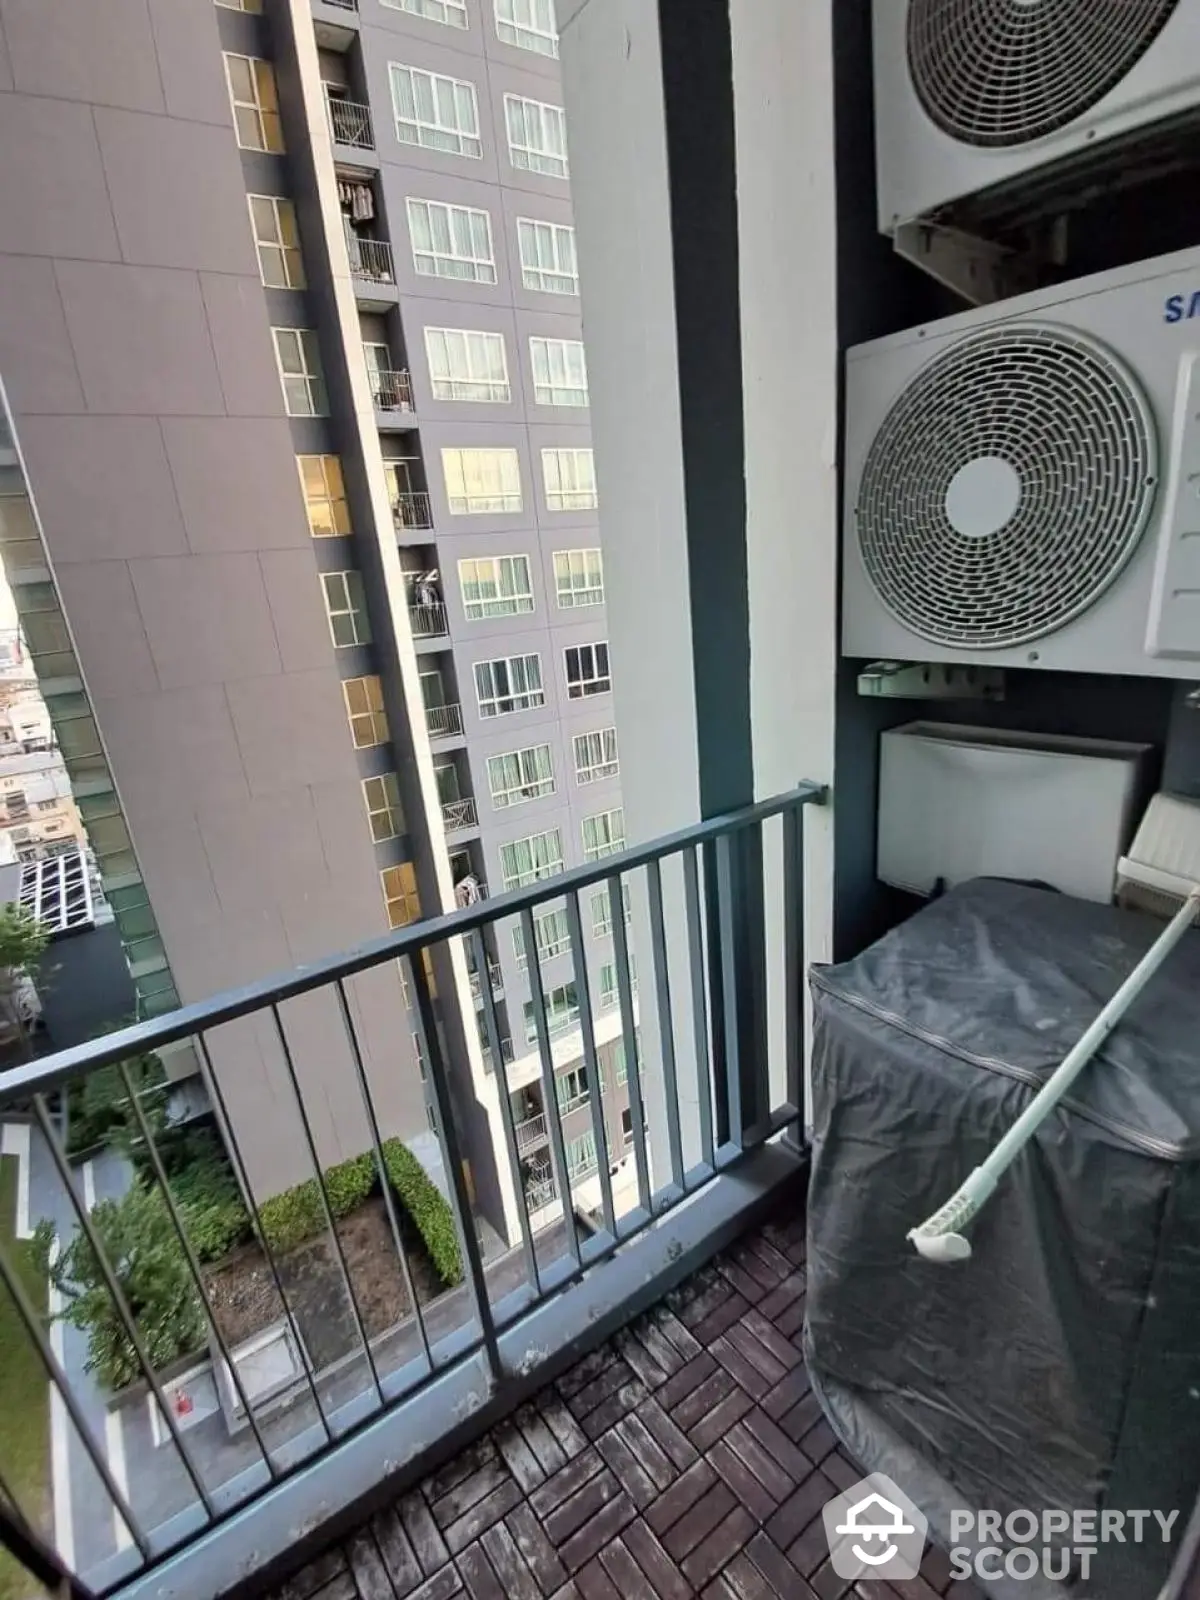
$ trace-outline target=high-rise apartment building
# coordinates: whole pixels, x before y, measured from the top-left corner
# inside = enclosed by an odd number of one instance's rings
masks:
[[[4,14],[7,81],[0,80],[0,366],[15,442],[0,504],[0,534],[20,616],[147,1012],[169,1008],[622,848],[624,834],[565,129],[552,0],[156,0],[73,0]],[[366,1146],[361,1098],[335,1007],[282,1006],[282,1036],[233,1023],[205,1042],[256,1183],[267,1193],[309,1174],[303,1131],[281,1111],[283,1084],[297,1073],[323,1162]],[[484,978],[459,942],[429,966],[479,1206],[513,1237],[514,1194],[500,1150],[502,1082],[478,1014]],[[486,961],[528,1192],[535,1210],[554,1203],[526,950],[517,928],[503,927]],[[392,969],[354,980],[348,1002],[382,1120],[437,1167],[405,983]],[[570,1173],[584,1186],[598,1161],[578,1028],[580,981],[565,910],[550,910],[535,925]],[[584,897],[581,960],[597,1010],[597,1060],[616,1085],[625,1075],[608,896]],[[605,1095],[610,1152],[630,1135],[624,1097]],[[197,1055],[184,1049],[170,1070],[195,1071]]]

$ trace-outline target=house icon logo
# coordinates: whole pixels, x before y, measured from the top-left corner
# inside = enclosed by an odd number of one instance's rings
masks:
[[[883,1474],[874,1474],[826,1503],[822,1513],[833,1569],[839,1577],[853,1581],[869,1577],[907,1579],[918,1576],[927,1530],[927,1519],[890,1478]]]

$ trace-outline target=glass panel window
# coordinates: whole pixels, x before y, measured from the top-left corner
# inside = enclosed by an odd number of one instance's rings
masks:
[[[509,891],[555,875],[565,869],[560,829],[555,828],[539,834],[505,844],[500,846],[500,860],[505,891]]]
[[[425,342],[434,399],[451,401],[508,402],[511,398],[504,339],[502,333],[431,327],[425,327]]]
[[[349,512],[339,458],[333,455],[300,455],[297,459],[311,535],[316,538],[351,534]]]
[[[226,52],[224,56],[226,74],[238,145],[242,148],[280,154],[284,147],[274,73],[271,63],[265,60]]]
[[[236,10],[252,14],[261,14],[262,8],[262,0],[216,0],[216,4],[232,10]]]
[[[476,92],[473,84],[467,81],[391,62],[389,68],[397,138],[402,142],[461,156],[478,157],[482,155]]]
[[[600,991],[599,1004],[601,1009],[609,1009],[619,1003],[619,989],[616,963],[605,963],[600,970]],[[631,951],[628,957],[631,995],[636,997],[638,988],[635,959]]]
[[[465,559],[459,561],[459,578],[465,614],[468,620],[475,620],[532,613],[535,608],[528,557],[524,555]]]
[[[301,289],[306,287],[295,210],[291,200],[275,196],[249,195],[248,200],[262,281],[267,287]]]
[[[486,758],[489,790],[494,809],[502,809],[554,793],[555,785],[550,744],[542,744]]]
[[[399,836],[405,831],[405,821],[399,793],[397,776],[392,772],[363,780],[362,787],[373,840],[380,843]]]
[[[481,717],[492,717],[539,707],[545,703],[539,654],[510,657],[476,663],[474,669],[478,704]]]
[[[495,0],[495,15],[497,36],[503,42],[548,56],[558,57],[558,37],[554,12],[553,0]]]
[[[579,286],[574,227],[518,217],[518,240],[523,283],[529,290],[578,296]]]
[[[465,29],[469,26],[465,0],[380,0],[385,7],[402,11],[453,27]]]
[[[406,862],[383,870],[380,874],[389,926],[394,929],[406,926],[419,919],[421,912],[414,869],[411,863]]]
[[[562,107],[506,93],[504,97],[506,126],[511,164],[516,168],[565,179],[568,175],[565,114]]]
[[[586,1067],[582,1064],[556,1075],[556,1096],[560,1111],[564,1114],[586,1103],[590,1097]]]
[[[597,643],[568,648],[564,653],[568,698],[581,698],[611,691],[608,645],[605,641]]]
[[[594,457],[592,448],[576,449],[543,449],[542,454],[544,484],[548,508],[552,510],[593,509],[598,503],[594,469]]]
[[[334,646],[339,648],[371,643],[371,634],[361,576],[356,570],[320,574]]]
[[[390,735],[383,699],[381,680],[376,676],[367,676],[344,681],[342,687],[355,748],[369,748],[385,743]]]
[[[574,981],[547,990],[544,997],[548,1032],[552,1035],[569,1030],[578,1020],[580,1012]],[[524,1007],[524,1020],[527,1043],[533,1044],[537,1042],[537,1032],[533,1002],[525,1002]]]
[[[589,404],[585,351],[583,341],[536,337],[530,337],[531,364],[536,403],[545,405],[585,407]]]
[[[582,829],[585,861],[592,862],[625,849],[625,833],[623,807],[614,809],[583,818]]]
[[[594,1133],[589,1130],[566,1143],[565,1152],[569,1175],[573,1179],[579,1179],[597,1168],[597,1157]]]
[[[535,938],[540,963],[545,962],[570,950],[569,927],[566,910],[559,909],[533,915]],[[512,931],[514,950],[518,966],[523,970],[527,965],[523,927],[517,924]]]
[[[487,514],[520,512],[522,507],[519,459],[516,449],[461,449],[443,448],[441,453],[446,492],[451,514]]]
[[[589,899],[593,936],[602,937],[611,934],[613,925],[610,896],[606,888],[592,893]],[[631,905],[629,884],[622,884],[622,897],[625,925],[629,926],[631,919]]]
[[[406,202],[415,269],[418,274],[489,284],[497,282],[490,217],[486,210],[410,198]]]
[[[555,552],[553,557],[557,600],[560,608],[573,608],[603,604],[604,592],[602,555],[600,548],[585,549]]]
[[[573,751],[576,781],[581,785],[616,776],[619,772],[619,766],[616,729],[612,727],[573,736]]]
[[[316,332],[310,330],[291,328],[272,328],[287,415],[316,417],[328,415],[328,401]]]

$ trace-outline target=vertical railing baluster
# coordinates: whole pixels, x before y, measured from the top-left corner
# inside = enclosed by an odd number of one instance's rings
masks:
[[[697,1098],[701,1161],[711,1167],[714,1157],[712,1100],[713,1092],[707,1000],[707,973],[704,944],[704,920],[700,890],[697,847],[683,849],[681,858],[684,874],[686,919],[698,1094]]]
[[[407,1253],[403,1244],[395,1201],[386,1167],[381,1134],[359,1042],[345,991],[345,979],[337,978],[335,986],[368,1124],[382,1196],[405,1287],[414,1314],[423,1351],[429,1370],[433,1370],[434,1363]]]
[[[660,864],[657,859],[647,863],[646,872],[651,938],[651,952],[655,985],[668,1143],[672,1183],[682,1188],[683,1170],[681,1127],[681,1109],[677,1079],[673,1024]],[[638,1069],[636,1039],[633,1048],[633,1071]]]
[[[259,1207],[249,1180],[248,1171],[229,1115],[227,1106],[203,1031],[195,1034],[195,1042],[203,1065],[205,1082],[218,1120],[227,1152],[234,1167],[244,1201],[250,1216],[255,1236],[266,1262],[308,1384],[315,1408],[328,1441],[332,1441],[334,1436],[317,1388],[314,1376],[296,1318],[284,1289],[275,1258],[262,1223]]]
[[[580,1021],[585,1069],[588,1083],[593,1137],[596,1146],[598,1174],[605,1225],[609,1234],[615,1237],[616,1223],[609,1164],[610,1160],[600,1086],[600,1074],[596,1049],[589,980],[579,903],[578,892],[571,889],[565,898],[572,949],[572,960],[580,1012]]]
[[[84,1199],[77,1191],[70,1165],[55,1133],[43,1094],[34,1094],[32,1103],[36,1120],[81,1231],[95,1260],[107,1292],[160,1412],[177,1454],[210,1522],[216,1518],[215,1505],[182,1435],[154,1369],[140,1331]]]
[[[527,967],[539,1054],[544,1104],[555,1176],[564,1215],[564,1227],[570,1252],[578,1267],[582,1260],[557,1092],[557,1083],[547,1020],[540,960],[537,951],[536,932],[532,911],[526,908],[520,913],[523,947],[528,952]]]
[[[739,1015],[739,996],[737,982],[734,904],[734,875],[732,834],[721,834],[715,842],[718,945],[724,1031],[724,1058],[726,1101],[728,1112],[728,1138],[739,1148],[743,1147],[745,1130],[743,1118]]]
[[[202,1301],[209,1326],[228,1371],[255,1441],[263,1456],[269,1476],[276,1481],[278,1474],[252,1409],[240,1375],[232,1360],[229,1347],[221,1330],[204,1281],[200,1264],[189,1239],[172,1192],[150,1125],[135,1089],[126,1062],[119,1062],[118,1069],[126,1092],[129,1096],[136,1122],[145,1145],[168,1212],[185,1255],[196,1287]]]
[[[151,1559],[149,1542],[126,1496],[112,1474],[104,1448],[94,1436],[71,1388],[69,1381],[48,1340],[41,1314],[32,1306],[20,1276],[9,1259],[7,1244],[0,1238],[0,1278],[12,1301],[28,1336],[34,1345],[49,1379],[57,1390],[91,1464],[144,1561]]]
[[[800,1115],[800,1129],[796,1130],[798,1142],[805,1140],[808,1123],[804,1077],[804,1000],[805,990],[804,919],[804,841],[805,807],[798,805],[782,813],[783,888],[784,904],[784,980],[786,1086],[787,1099]]]
[[[637,1060],[636,1035],[629,957],[628,931],[624,917],[621,874],[616,872],[607,882],[613,928],[614,953],[622,1031],[628,1047],[632,1046],[634,1057],[631,1070],[627,1069],[627,1083],[634,1136],[634,1153],[639,1201],[642,1210],[650,1211],[651,1184],[646,1147],[646,1123],[640,1073]]]
[[[518,1215],[527,1274],[539,1297],[541,1293],[541,1283],[530,1226],[507,1078],[507,1068],[502,1058],[489,959],[481,931],[475,930],[468,936],[476,971],[480,977],[480,991],[485,1031],[492,1059],[500,1064],[494,1077],[499,1100],[503,1134],[510,1171],[516,1191]]]
[[[355,1325],[381,1406],[386,1403],[374,1356],[350,1275],[345,1252],[337,1232],[336,1223],[308,1114],[304,1103],[294,1062],[276,1002],[271,1002],[270,1010],[294,1097],[306,1146],[312,1163],[324,1214]]]
[[[497,1384],[504,1376],[478,1239],[473,1221],[453,1103],[425,967],[419,952],[409,956],[409,980],[416,1006],[414,1015],[439,1124],[460,1248],[488,1366]]]
[[[0,1545],[56,1600],[94,1600],[93,1592],[67,1568],[56,1551],[40,1532],[32,1526],[8,1484],[0,1473]]]

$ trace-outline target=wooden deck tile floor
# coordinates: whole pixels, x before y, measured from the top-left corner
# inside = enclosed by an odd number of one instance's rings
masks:
[[[921,1577],[893,1587],[878,1581],[850,1588],[829,1566],[820,1512],[825,1501],[863,1476],[840,1449],[811,1392],[799,1348],[805,1293],[803,1222],[752,1235],[566,1374],[492,1432],[277,1591],[276,1600],[632,1600],[813,1600],[975,1600],[978,1590],[951,1580],[945,1555],[928,1550]]]

